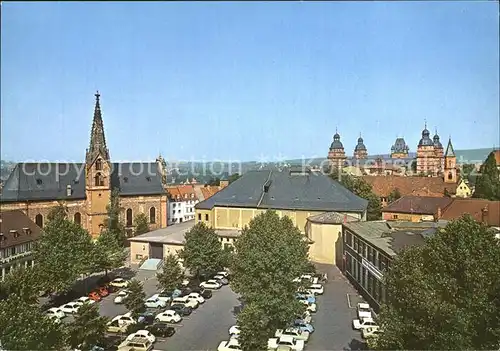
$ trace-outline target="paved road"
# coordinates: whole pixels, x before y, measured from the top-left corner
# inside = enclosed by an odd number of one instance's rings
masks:
[[[355,308],[350,308],[347,298],[347,293],[351,296],[357,296],[356,290],[351,286],[347,280],[335,266],[319,266],[317,270],[328,273],[328,281],[325,285],[325,290],[324,295],[318,297],[318,312],[313,315],[313,322],[315,330],[307,345],[307,350],[316,351],[351,350],[362,350],[361,337],[360,333],[352,329],[352,319],[356,316]],[[355,302],[351,299],[351,306],[355,306]]]

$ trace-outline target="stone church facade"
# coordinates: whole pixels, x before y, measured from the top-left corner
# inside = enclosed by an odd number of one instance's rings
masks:
[[[18,163],[5,183],[0,196],[0,210],[4,211],[17,209],[22,211],[39,226],[43,228],[47,220],[47,216],[51,209],[60,204],[67,206],[69,218],[83,226],[93,237],[97,237],[102,229],[104,221],[107,217],[106,207],[109,203],[112,190],[118,190],[122,210],[121,219],[129,233],[133,232],[135,216],[140,213],[146,214],[151,229],[167,227],[167,193],[164,188],[162,168],[159,162],[139,163],[112,163],[106,143],[100,103],[100,96],[97,92],[89,147],[86,151],[85,163]]]

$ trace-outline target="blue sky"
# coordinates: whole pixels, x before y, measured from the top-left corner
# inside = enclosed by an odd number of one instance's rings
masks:
[[[83,160],[88,144],[96,89],[100,91],[108,147],[114,160],[153,160],[160,151],[171,160],[247,160],[326,156],[337,126],[347,154],[351,155],[360,131],[370,154],[387,153],[398,135],[403,136],[414,152],[426,119],[432,132],[436,126],[444,143],[450,134],[456,149],[499,146],[499,27],[498,4],[491,2],[376,2],[208,3],[118,3],[114,2],[26,3],[2,3],[1,52],[1,157],[7,160]]]

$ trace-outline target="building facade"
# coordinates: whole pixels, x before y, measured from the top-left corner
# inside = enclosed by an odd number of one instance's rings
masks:
[[[17,210],[0,212],[0,280],[3,281],[6,275],[10,273],[14,268],[33,266],[34,262],[31,255],[34,243],[41,236],[41,228],[36,225],[32,220],[21,211]]]
[[[397,137],[395,142],[393,146],[391,148],[391,155],[390,153],[391,158],[398,159],[404,159],[409,157],[409,148],[405,141],[403,137]]]
[[[119,194],[122,210],[122,219],[129,233],[134,230],[134,220],[137,214],[144,213],[149,218],[151,229],[167,226],[167,194],[163,186],[161,168],[158,162],[144,163],[112,163],[106,142],[100,104],[100,96],[97,92],[95,103],[89,148],[87,149],[84,163],[18,163],[7,180],[0,196],[1,210],[19,210],[23,212],[39,226],[43,228],[50,210],[59,204],[66,205],[70,219],[81,225],[94,237],[98,236],[107,217],[106,207],[110,201],[111,192],[116,189]]]
[[[169,225],[183,222],[195,219],[195,206],[199,201],[196,195],[195,189],[193,185],[181,185],[179,186],[168,186],[166,189],[168,193],[168,204],[169,212],[168,221]]]
[[[353,155],[355,159],[366,159],[368,156],[368,154],[366,146],[365,146],[363,138],[362,139],[361,134],[357,141],[357,145],[355,147],[354,151],[354,155]]]
[[[337,131],[336,132],[333,138],[333,142],[331,144],[328,155],[328,158],[330,166],[340,170],[344,165],[347,159],[343,145],[340,140],[340,136]]]

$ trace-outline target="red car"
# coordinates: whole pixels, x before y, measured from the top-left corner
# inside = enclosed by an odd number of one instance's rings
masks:
[[[92,300],[98,302],[102,299],[99,293],[100,292],[94,291],[92,292],[87,296]]]
[[[101,297],[105,297],[109,295],[109,294],[108,290],[104,287],[101,287],[97,289],[97,291]]]

